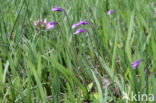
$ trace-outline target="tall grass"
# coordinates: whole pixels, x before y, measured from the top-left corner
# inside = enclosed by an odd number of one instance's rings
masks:
[[[121,103],[130,102],[135,103],[135,101],[123,99],[125,92],[129,98],[132,98],[132,92],[138,94],[147,94],[149,97],[151,93],[156,97],[156,85],[155,81],[156,71],[156,25],[156,2],[152,0],[137,0],[133,1],[129,0],[4,0],[0,2],[0,103],[78,103]],[[45,17],[49,21],[55,21],[59,23],[53,29],[48,31],[41,27],[36,28],[33,24],[33,20],[44,19]],[[73,30],[69,25],[79,22],[81,20],[85,20],[89,22],[89,25],[82,26],[79,28],[85,28],[89,33],[81,33],[76,35],[72,35],[76,29]],[[62,12],[52,12],[51,8],[57,6],[63,8],[66,12],[68,19]],[[133,69],[131,63],[139,59],[143,60],[136,69]],[[107,10],[115,10],[111,15],[107,15]],[[140,103],[145,101],[136,101]],[[154,6],[151,5],[153,1]]]

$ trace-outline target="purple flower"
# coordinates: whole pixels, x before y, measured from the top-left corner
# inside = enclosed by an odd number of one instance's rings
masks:
[[[113,10],[109,10],[107,13],[107,15],[109,15],[113,12],[115,11]]]
[[[137,69],[135,68],[140,64],[141,60],[138,60],[132,63],[133,69]]]
[[[43,19],[45,20],[40,19],[42,20],[37,20],[37,22],[35,21],[33,21],[33,25],[36,26],[40,25],[41,26],[46,26],[47,22],[47,18]]]
[[[34,21],[33,20],[33,25],[36,26],[38,25],[38,22]]]
[[[83,29],[77,29],[79,30],[75,30],[77,31],[73,33],[74,35],[78,34],[82,32],[87,32],[87,30]]]
[[[47,23],[47,18],[45,18],[43,22],[44,25],[48,24]]]
[[[47,30],[52,29],[53,29],[56,23],[57,24],[56,22],[55,22],[48,22],[46,25],[46,29],[49,29]]]
[[[86,21],[80,21],[79,23],[75,24],[72,25],[72,29],[76,28],[76,27],[81,25],[90,24]]]
[[[63,10],[63,9],[56,6],[55,7],[55,8],[50,9],[53,11],[58,11],[62,12]]]

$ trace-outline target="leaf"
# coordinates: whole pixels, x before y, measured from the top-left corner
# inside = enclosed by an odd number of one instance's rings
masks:
[[[88,92],[90,92],[93,87],[93,82],[92,82],[87,86]]]
[[[98,98],[100,103],[104,103],[103,98],[102,90],[100,86],[100,84],[97,78],[92,70],[91,71],[92,73],[97,86],[98,92],[99,97]]]

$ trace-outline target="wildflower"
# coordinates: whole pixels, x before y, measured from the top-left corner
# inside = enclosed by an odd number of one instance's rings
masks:
[[[113,10],[109,10],[107,13],[107,15],[109,15],[113,12],[115,11]]]
[[[33,22],[34,26],[38,26],[38,25],[42,26],[46,26],[47,22],[47,21],[46,17],[43,21],[42,19],[37,21],[38,22],[34,21]]]
[[[53,29],[56,23],[57,24],[56,22],[48,22],[46,25],[46,29]]]
[[[37,26],[39,24],[35,21],[33,21],[34,26]]]
[[[133,69],[137,69],[135,68],[140,64],[141,60],[138,60],[132,63]]]
[[[105,84],[104,88],[105,88],[110,85],[110,80],[109,82],[108,78],[104,78],[104,82]]]
[[[77,31],[73,33],[74,35],[78,34],[82,32],[87,32],[87,30],[83,29],[78,29]]]
[[[86,21],[80,21],[79,23],[75,24],[72,25],[72,29],[76,28],[76,27],[81,25],[90,24]]]
[[[43,22],[44,25],[48,24],[47,23],[47,18],[45,18]]]
[[[55,8],[50,9],[53,11],[58,11],[62,12],[63,10],[63,9],[56,6],[55,7]]]

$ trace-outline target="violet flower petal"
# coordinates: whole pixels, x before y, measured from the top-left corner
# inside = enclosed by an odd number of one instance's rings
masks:
[[[87,21],[80,21],[80,22],[72,25],[72,29],[76,28],[77,26],[89,24]]]
[[[80,29],[76,30],[73,34],[75,35],[83,32],[87,32],[87,30],[83,29]]]
[[[140,64],[141,60],[138,60],[132,63],[133,69],[137,69],[135,68]]]
[[[73,30],[75,28],[79,25],[77,24],[73,24],[72,27]]]
[[[50,9],[53,11],[58,11],[62,12],[63,10],[63,9],[56,6],[55,7],[55,8]]]
[[[57,24],[56,22],[55,22],[48,22],[46,25],[46,29],[49,29],[47,30],[52,29],[53,29],[56,23]]]
[[[112,15],[110,14],[114,12],[114,10],[109,10],[107,13],[107,15]]]
[[[81,25],[90,24],[86,21],[81,21],[80,20],[79,25]]]
[[[37,22],[35,21],[33,21],[33,25],[36,26],[37,26]]]

